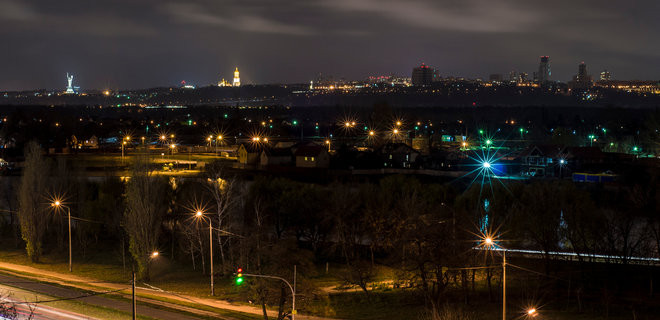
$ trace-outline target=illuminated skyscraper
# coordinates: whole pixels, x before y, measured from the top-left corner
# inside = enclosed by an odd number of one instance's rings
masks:
[[[237,66],[234,72],[233,84],[231,84],[235,87],[239,87],[241,85],[240,80],[240,76],[239,71]]]
[[[538,82],[541,84],[547,83],[550,79],[551,75],[551,69],[549,63],[549,56],[541,56],[540,59],[539,70],[537,75],[538,79]]]

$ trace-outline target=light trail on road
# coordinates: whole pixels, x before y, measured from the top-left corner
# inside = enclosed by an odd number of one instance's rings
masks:
[[[586,258],[590,258],[612,260],[616,263],[620,263],[624,260],[634,262],[649,262],[653,263],[660,264],[660,258],[644,257],[637,257],[633,256],[629,257],[610,255],[598,254],[580,254],[572,252],[563,252],[551,251],[547,252],[538,250],[518,249],[507,249],[496,247],[492,248],[472,247],[476,250],[487,251],[497,251],[511,253],[529,254],[540,255],[548,255],[575,258],[581,257]]]

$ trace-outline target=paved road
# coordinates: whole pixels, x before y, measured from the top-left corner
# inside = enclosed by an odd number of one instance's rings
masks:
[[[24,320],[28,319],[35,320],[86,320],[95,319],[80,314],[61,309],[40,305],[28,305],[26,299],[25,300],[13,298],[1,298],[2,301],[9,303],[14,303],[17,312],[18,320]],[[3,287],[3,289],[8,289],[8,287]]]
[[[223,300],[190,296],[183,294],[177,294],[152,290],[138,287],[138,301],[142,301],[198,315],[201,317],[209,317],[225,319],[235,319],[230,316],[220,316],[213,312],[164,301],[160,299],[166,299],[172,301],[177,301],[188,304],[193,303],[219,309],[256,315],[262,318],[263,312],[258,306],[238,305]],[[111,283],[100,283],[95,279],[93,279],[68,273],[65,274],[23,265],[14,264],[0,261],[0,269],[4,269],[8,272],[20,272],[22,277],[29,278],[36,281],[42,281],[53,282],[68,286],[97,291],[101,288],[108,290],[116,290],[125,289],[126,285]],[[318,317],[298,314],[296,320],[330,320],[331,318]],[[277,317],[277,310],[269,309],[267,314],[271,317]],[[160,298],[158,300],[140,296],[140,294],[146,294]],[[141,313],[139,308],[137,313]]]
[[[123,311],[130,314],[132,309],[132,304],[129,302],[104,297],[100,295],[90,296],[85,296],[87,293],[74,289],[61,287],[21,278],[0,274],[0,284],[4,284],[22,289],[40,293],[53,297],[62,298],[76,298],[75,300],[83,302],[92,305]],[[140,315],[145,315],[153,318],[167,320],[190,320],[199,319],[183,314],[159,309],[147,306],[137,305],[137,313]],[[40,314],[51,314],[44,319],[54,319],[52,317],[57,310],[40,309],[39,310]],[[63,319],[81,319],[80,317],[76,318],[60,318]],[[21,311],[26,312],[25,307]]]

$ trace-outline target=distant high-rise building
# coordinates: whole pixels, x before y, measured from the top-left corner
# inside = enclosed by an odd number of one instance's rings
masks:
[[[516,71],[511,71],[509,74],[509,81],[514,82],[518,82],[518,75]]]
[[[605,70],[600,73],[600,80],[603,81],[607,81],[611,80],[611,75],[609,71]]]
[[[240,80],[240,76],[239,71],[237,66],[234,72],[234,76],[232,85],[235,87],[239,87],[241,84]]]
[[[422,65],[413,69],[412,76],[412,86],[425,86],[429,85],[434,82],[438,75],[436,70],[422,63]]]
[[[518,76],[518,82],[523,83],[528,81],[528,74],[524,72],[520,72]]]
[[[490,74],[489,77],[489,81],[492,82],[502,82],[503,80],[503,75],[501,74]]]
[[[570,89],[587,89],[593,86],[592,77],[588,75],[587,70],[586,64],[583,62],[581,62],[578,68],[578,72],[568,84]]]
[[[543,84],[550,81],[551,75],[551,69],[549,63],[549,56],[541,56],[540,59],[539,70],[537,75],[537,79],[539,83]]]
[[[578,73],[576,77],[578,81],[584,81],[588,79],[586,78],[589,78],[587,71],[586,64],[583,62],[582,61],[578,67]]]

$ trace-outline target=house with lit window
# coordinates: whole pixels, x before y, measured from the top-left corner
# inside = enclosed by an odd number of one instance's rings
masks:
[[[558,165],[565,165],[561,161],[566,161],[562,156],[564,147],[557,145],[530,145],[518,155],[521,168],[521,173],[523,176],[538,177],[554,176],[558,174]]]
[[[239,164],[244,165],[257,165],[260,159],[260,154],[263,149],[260,144],[254,143],[242,143],[239,147],[237,153],[237,157]]]
[[[412,168],[416,162],[417,158],[421,153],[404,143],[389,143],[384,145],[375,151],[381,159],[382,166],[386,168]]]
[[[304,145],[296,148],[294,153],[295,159],[295,163],[296,167],[305,168],[328,168],[330,163],[330,157],[326,147],[317,145]]]

